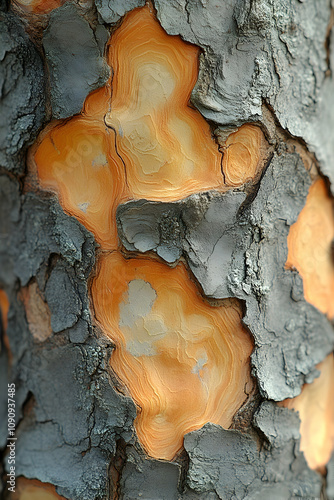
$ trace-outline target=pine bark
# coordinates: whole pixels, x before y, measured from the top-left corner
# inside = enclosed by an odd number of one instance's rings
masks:
[[[218,301],[230,297],[243,301],[244,321],[255,343],[251,363],[256,388],[236,415],[230,430],[211,423],[184,436],[184,448],[173,462],[153,459],[146,455],[133,430],[137,407],[132,399],[122,393],[108,362],[115,346],[97,328],[90,305],[89,288],[99,254],[95,238],[79,221],[65,213],[56,195],[31,188],[27,174],[31,147],[41,130],[54,119],[65,119],[79,113],[88,94],[104,84],[110,73],[105,58],[105,44],[126,13],[145,4],[144,0],[113,1],[97,0],[91,6],[68,2],[47,14],[28,14],[19,3],[0,3],[0,80],[2,85],[0,131],[0,288],[6,292],[10,305],[7,328],[2,330],[0,361],[0,444],[2,451],[2,485],[4,498],[14,498],[7,490],[8,457],[6,453],[7,427],[7,384],[16,383],[16,476],[53,484],[60,496],[72,500],[114,499],[177,500],[334,498],[334,470],[332,457],[327,475],[310,469],[300,448],[299,417],[294,411],[275,404],[298,395],[303,385],[317,377],[316,365],[334,350],[333,322],[304,298],[303,281],[297,270],[285,270],[288,233],[305,204],[309,189],[316,176],[323,177],[329,189],[334,186],[334,99],[332,29],[334,12],[330,0],[299,2],[295,0],[235,0],[228,2],[173,0],[154,0],[157,17],[165,31],[201,48],[199,76],[190,100],[210,124],[218,148],[229,134],[245,123],[255,123],[264,132],[269,150],[260,178],[248,190],[236,189],[217,198],[206,197],[205,204],[214,204],[215,220],[206,221],[200,213],[205,203],[199,197],[178,202],[131,202],[118,208],[117,217],[119,240],[129,252],[141,252],[129,235],[136,224],[145,228],[145,241],[155,242],[150,250],[159,253],[163,247],[173,248],[175,263],[182,255],[205,296]],[[177,234],[163,225],[162,213],[167,210],[184,223],[184,233],[193,226],[198,230],[186,242]],[[218,239],[227,234],[218,262],[211,259]],[[33,318],[27,317],[27,299],[34,303]],[[195,242],[206,254],[193,256]],[[208,240],[208,226],[214,237]],[[229,218],[222,224],[222,214]]]

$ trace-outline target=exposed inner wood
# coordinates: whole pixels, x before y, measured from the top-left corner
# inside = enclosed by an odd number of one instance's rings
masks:
[[[219,424],[226,428],[230,426],[233,416],[245,400],[245,390],[251,390],[249,360],[253,345],[241,322],[242,312],[238,300],[226,300],[221,307],[211,307],[202,299],[194,283],[190,280],[182,264],[172,269],[161,263],[142,259],[125,260],[119,253],[113,253],[100,261],[97,277],[94,281],[92,288],[96,316],[103,329],[116,343],[116,349],[112,359],[112,366],[120,378],[129,388],[132,396],[141,409],[136,420],[136,426],[138,437],[150,455],[170,460],[181,447],[184,434],[200,427],[208,421]]]
[[[267,153],[268,144],[261,129],[258,126],[248,124],[241,126],[239,130],[229,135],[224,145],[220,148],[224,153],[222,165],[223,172],[225,177],[225,181],[228,186],[235,187],[240,186],[254,179],[259,172],[261,166],[261,160],[265,158]]]
[[[223,177],[221,173],[221,156],[211,136],[209,125],[199,113],[188,105],[191,91],[196,82],[198,70],[198,49],[194,46],[184,43],[180,38],[167,35],[152,15],[149,9],[143,9],[140,13],[134,12],[127,16],[113,37],[110,44],[109,61],[114,70],[112,106],[105,118],[105,123],[116,131],[118,150],[125,162],[129,187],[134,198],[147,197],[153,200],[173,200],[185,197],[194,192],[207,189],[224,189]]]
[[[74,216],[93,233],[97,241],[104,250],[116,249],[118,245],[116,222],[115,214],[118,204],[131,198],[126,185],[124,166],[116,152],[113,133],[104,126],[103,119],[89,119],[85,116],[77,116],[66,122],[57,123],[44,137],[35,154],[35,159],[41,184],[44,188],[53,190],[57,192],[61,203],[66,212]]]
[[[316,379],[310,384],[305,384],[300,395],[295,398],[285,400],[281,405],[290,408],[292,408],[299,412],[301,423],[300,431],[301,435],[301,441],[300,445],[301,449],[304,453],[309,466],[313,469],[322,469],[328,462],[334,448],[334,358],[332,353],[316,367],[321,372],[320,377]]]
[[[334,208],[333,201],[329,195],[324,179],[318,179],[312,184],[304,207],[300,213],[296,223],[292,225],[288,237],[288,256],[286,264],[286,268],[296,268],[302,277],[303,281],[305,299],[333,320],[334,316],[334,265],[332,249],[332,242],[334,238]]]
[[[48,483],[43,483],[37,480],[33,479],[27,479],[23,477],[19,477],[16,481],[15,493],[11,493],[9,497],[12,500],[65,500],[65,498],[57,494],[54,486]]]
[[[249,362],[252,345],[249,335],[241,323],[241,307],[238,301],[226,300],[220,307],[214,307],[202,299],[182,264],[172,269],[159,262],[139,258],[127,260],[119,253],[115,215],[118,204],[131,199],[144,198],[161,201],[177,200],[196,192],[211,189],[226,191],[221,164],[222,157],[211,135],[209,126],[199,112],[189,106],[188,101],[198,73],[198,49],[163,31],[147,5],[128,14],[109,42],[109,63],[112,67],[113,81],[87,97],[82,114],[69,120],[55,122],[44,131],[35,147],[34,155],[41,187],[56,192],[65,211],[79,220],[93,233],[101,248],[96,276],[91,286],[91,295],[96,317],[102,329],[117,345],[111,359],[111,366],[138,405],[138,414],[135,424],[138,437],[148,454],[156,458],[172,459],[181,447],[184,434],[210,421],[228,427],[251,387]],[[226,156],[224,168],[236,186],[255,176],[259,140],[257,127],[245,126],[233,135],[230,154]],[[253,149],[255,161],[246,161]]]
[[[67,0],[13,0],[14,4],[20,7],[25,11],[30,12],[36,14],[48,14],[54,9],[64,4]]]

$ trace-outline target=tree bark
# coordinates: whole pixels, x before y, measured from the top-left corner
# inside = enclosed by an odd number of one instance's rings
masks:
[[[334,425],[333,395],[334,302],[333,213],[334,158],[333,7],[330,0],[308,2],[265,0],[202,1],[160,0],[145,4],[145,0],[78,2],[24,2],[1,3],[0,20],[1,57],[0,180],[0,308],[1,314],[0,443],[3,498],[28,498],[184,500],[209,499],[334,499]],[[155,335],[158,343],[167,333],[145,321],[161,291],[167,297],[161,317],[171,322],[178,314],[186,325],[189,309],[194,318],[183,337],[170,326],[170,363],[165,384],[188,385],[175,407],[166,406],[166,414],[175,416],[175,428],[148,427],[144,405],[165,396],[151,381],[149,367],[157,353],[144,335]],[[217,356],[217,382],[207,383],[207,417],[193,417],[202,402],[192,377],[202,380]],[[212,342],[212,354],[190,355],[197,329],[204,339],[204,325],[214,325],[204,349]],[[144,98],[131,71],[134,64],[163,88],[162,97],[148,79]],[[185,69],[188,59],[196,60],[199,47],[199,71],[181,109],[181,97],[192,69]],[[171,150],[180,165],[165,182],[155,162],[168,163]],[[140,24],[141,14],[161,42],[161,54]],[[133,328],[142,333],[121,351],[121,336]],[[15,434],[9,433],[9,399],[15,399]],[[132,165],[145,153],[142,165],[152,171],[133,175]],[[191,373],[176,369],[187,356],[195,358]],[[137,28],[138,47],[125,45],[131,37],[132,22]],[[161,68],[166,49],[167,68],[174,66],[175,82]],[[186,124],[195,138],[186,154]],[[15,475],[11,467],[9,441],[15,449]],[[140,175],[157,175],[157,181],[141,182]],[[154,130],[157,143],[145,136],[145,129]],[[160,108],[169,118],[154,122]],[[174,136],[168,143],[168,127],[175,123]],[[85,169],[92,150],[100,152]],[[156,106],[151,115],[141,104]],[[111,177],[97,177],[107,167]],[[114,306],[120,315],[116,322],[111,313]],[[185,157],[193,162],[186,172]],[[322,438],[311,439],[320,428]],[[174,355],[175,344],[181,352]]]

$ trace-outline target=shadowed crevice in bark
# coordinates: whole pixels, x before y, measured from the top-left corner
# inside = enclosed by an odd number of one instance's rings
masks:
[[[109,469],[108,475],[110,483],[109,486],[109,494],[108,498],[112,500],[119,500],[120,496],[120,481],[126,460],[126,442],[122,439],[118,439],[116,443],[116,451],[114,456],[110,464]]]

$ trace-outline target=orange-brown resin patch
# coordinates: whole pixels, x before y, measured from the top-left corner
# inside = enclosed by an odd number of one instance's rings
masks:
[[[288,256],[286,264],[286,268],[296,268],[303,279],[304,293],[305,299],[324,313],[332,320],[334,317],[334,265],[332,249],[332,242],[334,238],[334,210],[333,201],[329,195],[324,179],[317,179],[310,188],[305,205],[300,213],[296,223],[292,225],[288,237]]]
[[[334,358],[332,353],[316,367],[320,372],[320,377],[316,379],[310,384],[305,384],[300,395],[295,398],[286,400],[279,405],[298,411],[301,421],[300,434],[301,432],[301,441],[300,446],[311,469],[320,469],[328,463],[334,448]]]
[[[204,118],[188,104],[191,91],[196,81],[198,69],[198,49],[176,37],[168,36],[162,29],[149,6],[129,13],[109,42],[109,63],[112,68],[113,80],[87,97],[81,115],[51,124],[41,135],[35,147],[34,155],[41,187],[56,192],[65,211],[74,216],[92,232],[103,250],[99,257],[97,276],[92,282],[91,297],[97,319],[102,329],[117,345],[110,363],[140,408],[135,424],[139,439],[148,453],[157,458],[172,459],[181,447],[185,433],[199,428],[209,420],[228,428],[233,416],[247,398],[245,392],[251,388],[249,361],[252,345],[249,335],[241,323],[241,307],[238,301],[227,300],[219,307],[213,307],[201,298],[182,264],[173,269],[155,261],[142,259],[125,260],[119,252],[115,217],[117,205],[128,200],[143,198],[160,201],[177,200],[196,192],[212,189],[223,191],[227,189],[221,167],[221,155]],[[236,167],[242,183],[250,178],[249,166],[237,147],[231,156],[234,167],[225,162],[230,176],[237,182],[232,170]],[[233,143],[256,143],[247,139],[247,128],[240,127],[242,136],[238,142],[239,131],[234,135]]]
[[[103,330],[117,345],[111,360],[112,367],[121,380],[126,384],[133,398],[140,408],[135,424],[139,439],[151,456],[158,458],[171,459],[182,446],[184,434],[199,428],[207,422],[217,423],[226,428],[230,426],[233,416],[246,399],[245,390],[251,389],[249,359],[252,349],[252,341],[241,323],[242,313],[238,301],[226,300],[222,306],[213,307],[203,300],[182,264],[172,269],[161,263],[143,259],[126,260],[116,252],[100,259],[97,276],[94,280],[92,287],[95,315]]]
[[[23,477],[19,477],[16,481],[15,493],[11,493],[9,498],[12,500],[65,500],[65,498],[57,494],[54,486],[48,483],[43,483],[37,480],[33,479],[27,479]]]

